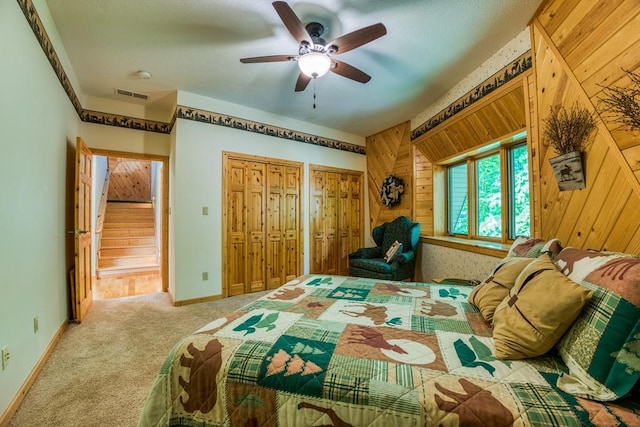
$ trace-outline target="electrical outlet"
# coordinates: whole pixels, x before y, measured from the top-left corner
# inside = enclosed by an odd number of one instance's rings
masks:
[[[208,272],[203,272],[202,275],[202,279],[203,281],[207,281],[208,279]]]
[[[207,206],[203,206],[202,209],[202,215],[206,215],[204,216],[208,215],[208,208]]]
[[[0,356],[2,368],[2,371],[6,369],[8,365],[10,357],[10,354],[8,350],[8,347],[5,347],[0,350]]]
[[[37,316],[36,315],[33,319],[33,323],[34,333],[37,333],[39,329],[39,320]]]

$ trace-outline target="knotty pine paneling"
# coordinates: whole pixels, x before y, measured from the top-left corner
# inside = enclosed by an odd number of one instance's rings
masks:
[[[119,159],[114,163],[115,167],[110,170],[110,179],[107,197],[110,201],[151,201],[151,160],[143,160]]]
[[[496,90],[481,101],[466,109],[417,138],[413,143],[430,161],[437,163],[463,153],[471,151],[481,146],[513,133],[526,127],[527,122],[523,83],[523,77],[515,79]]]
[[[371,228],[404,215],[413,219],[413,153],[410,138],[410,122],[403,123],[366,138],[368,193],[369,197],[370,219]],[[382,203],[380,195],[383,180],[391,174],[403,179],[405,184],[404,191],[399,205],[389,208]]]
[[[593,112],[599,120],[593,141],[585,152],[586,189],[560,193],[548,161],[557,153],[547,147],[536,131],[531,141],[535,164],[534,169],[539,169],[539,186],[540,200],[533,209],[540,211],[540,233],[543,238],[559,237],[565,246],[621,251],[638,254],[640,249],[637,239],[640,233],[637,211],[640,206],[640,183],[636,171],[640,170],[640,140],[638,133],[622,128],[599,114],[597,109],[603,86],[614,84],[624,86],[630,84],[621,68],[640,71],[640,31],[640,2],[633,0],[594,1],[550,0],[541,9],[532,26],[532,46],[534,50],[534,69],[535,83],[529,86],[534,89],[532,100],[537,105],[531,126],[541,128],[551,106],[562,105],[569,107],[574,103]]]
[[[433,200],[433,165],[421,152],[414,147],[414,207],[415,217],[414,221],[421,223],[421,234],[430,235],[434,235]]]

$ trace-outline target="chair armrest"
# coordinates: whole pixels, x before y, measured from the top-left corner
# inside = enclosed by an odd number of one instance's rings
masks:
[[[395,261],[399,263],[400,264],[406,264],[415,258],[415,251],[408,251],[400,254],[396,257]]]
[[[355,252],[349,254],[349,259],[361,258],[364,259],[379,258],[383,256],[381,248],[377,247],[366,247],[359,249]]]

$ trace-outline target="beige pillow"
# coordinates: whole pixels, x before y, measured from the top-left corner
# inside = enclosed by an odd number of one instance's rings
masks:
[[[522,270],[536,259],[532,258],[509,257],[502,260],[495,268],[491,276],[486,279],[479,285],[473,288],[468,298],[469,302],[480,310],[483,317],[489,323],[493,322],[493,317],[495,310],[508,294]]]
[[[501,301],[494,314],[494,327],[493,334],[497,359],[520,359],[539,356],[550,350],[578,316],[584,306],[593,295],[592,291],[572,281],[559,271],[548,254],[544,254],[525,268],[518,277],[514,286],[509,293],[509,297]]]

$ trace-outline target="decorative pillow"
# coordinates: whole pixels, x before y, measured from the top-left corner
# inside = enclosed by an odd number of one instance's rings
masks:
[[[541,239],[518,236],[512,244],[506,257],[512,257],[514,256],[518,257],[537,258],[543,253],[547,253],[551,256],[552,260],[562,249],[561,243],[559,239],[555,238],[548,241]]]
[[[398,255],[402,253],[402,244],[400,243],[396,240],[391,246],[386,253],[384,257],[384,258],[387,263],[391,263],[396,257]]]
[[[480,310],[483,317],[487,322],[492,323],[493,319],[493,315],[497,306],[502,302],[514,285],[517,278],[524,268],[535,260],[532,258],[509,257],[500,261],[493,271],[491,275],[478,286],[473,288],[468,298],[469,302]]]
[[[548,254],[544,254],[523,269],[507,298],[502,301],[494,313],[494,329],[493,333],[497,359],[520,359],[539,356],[550,350],[568,329],[594,293],[572,281],[559,271]]]
[[[640,258],[620,253],[591,251],[573,248],[564,248],[556,259],[556,264],[569,278],[594,291],[594,295],[576,321],[557,345],[560,355],[569,369],[569,375],[562,376],[558,381],[558,387],[569,393],[595,400],[608,401],[617,399],[630,392],[640,377]]]

